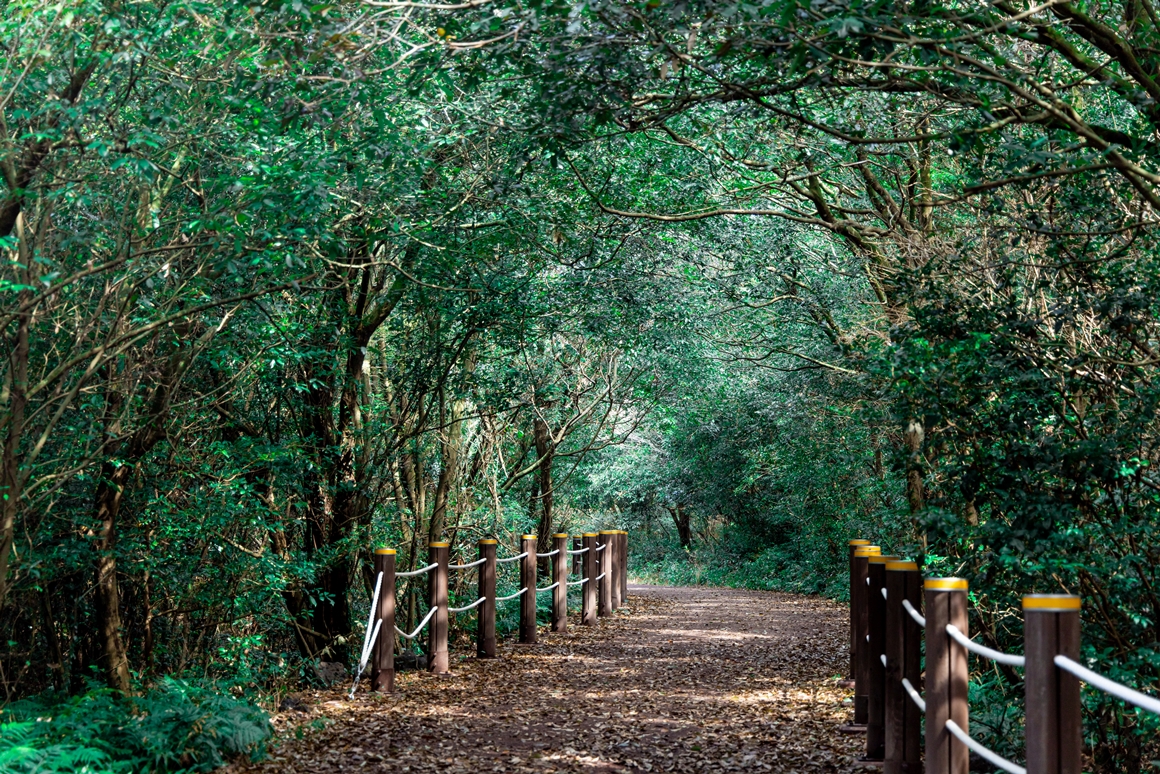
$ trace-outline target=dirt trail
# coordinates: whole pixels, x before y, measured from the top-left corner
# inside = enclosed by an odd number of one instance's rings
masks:
[[[332,772],[361,770],[403,772],[620,772],[624,771],[731,772],[850,772],[861,740],[837,733],[850,714],[842,702],[851,695],[834,683],[846,660],[846,619],[843,609],[824,600],[786,594],[719,589],[630,586],[628,606],[594,628],[571,626],[565,635],[542,634],[537,646],[502,645],[499,660],[464,659],[453,666],[453,677],[437,678],[421,673],[401,673],[396,694],[385,697],[361,692],[350,703],[338,694],[318,695],[310,714],[326,716],[330,724],[299,739],[288,736],[265,763],[241,770],[260,772]],[[302,721],[299,712],[278,719],[285,727]]]

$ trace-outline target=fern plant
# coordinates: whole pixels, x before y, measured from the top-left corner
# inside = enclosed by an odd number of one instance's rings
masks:
[[[86,774],[128,774],[138,772],[207,772],[238,756],[260,759],[273,732],[265,712],[213,687],[167,679],[140,697],[127,697],[102,688],[74,698],[52,693],[14,703],[0,714],[0,774],[37,774],[59,772]]]

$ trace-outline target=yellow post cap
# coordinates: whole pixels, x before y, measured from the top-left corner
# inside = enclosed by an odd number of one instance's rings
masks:
[[[1081,609],[1081,600],[1079,596],[1063,594],[1034,594],[1022,596],[1022,610],[1053,611],[1059,612],[1072,611],[1077,611]]]
[[[901,560],[899,556],[875,554],[868,557],[869,564],[885,564],[889,562]]]
[[[604,535],[609,534],[618,534],[616,530],[603,530],[598,533]]]
[[[928,590],[943,591],[964,591],[968,589],[968,582],[966,579],[950,577],[951,578],[929,578],[924,580],[924,588]]]
[[[590,533],[583,533],[583,537],[597,537],[599,533],[592,532]]]
[[[866,557],[880,554],[882,549],[878,546],[863,546],[855,549],[854,557]]]
[[[429,542],[428,546],[431,548],[449,547],[449,543],[442,541],[438,541],[436,542]]]
[[[537,536],[536,535],[528,534],[523,534],[525,535],[521,535],[521,538],[526,540],[527,539],[536,540]]]
[[[918,571],[918,566],[916,562],[909,560],[904,560],[902,561],[891,561],[886,564],[886,571]]]
[[[848,541],[848,545],[853,546],[866,546],[870,545],[870,541],[863,539],[852,539]]]
[[[498,541],[494,539],[480,539],[478,542],[479,545],[494,545],[498,543]]]
[[[385,548],[378,548],[373,552],[378,555],[396,555],[396,549]]]
[[[560,538],[568,538],[570,534],[566,533],[555,533],[551,536],[553,537]]]

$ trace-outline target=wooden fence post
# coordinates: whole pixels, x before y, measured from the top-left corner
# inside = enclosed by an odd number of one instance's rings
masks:
[[[611,604],[611,599],[612,576],[609,571],[611,566],[610,555],[612,550],[607,534],[600,532],[598,538],[603,547],[597,554],[597,564],[598,616],[603,617],[610,615],[612,611]]]
[[[559,584],[553,591],[553,623],[552,630],[558,632],[567,631],[567,603],[568,557],[566,552],[568,544],[568,534],[553,534],[553,550],[557,552],[553,558],[553,582]]]
[[[520,563],[520,586],[527,590],[520,596],[520,631],[519,642],[525,644],[534,644],[537,640],[537,627],[536,622],[537,600],[536,588],[537,578],[537,559],[536,555],[537,539],[535,535],[523,535],[521,539],[521,553],[526,553]]]
[[[854,726],[864,726],[868,719],[868,666],[866,657],[869,652],[866,641],[868,630],[868,596],[866,592],[868,576],[868,560],[870,556],[879,555],[882,550],[877,546],[864,546],[856,549],[854,559],[854,580],[851,597],[851,601],[856,617],[856,636],[857,644],[855,670]]]
[[[1023,596],[1025,673],[1025,726],[1027,771],[1036,774],[1080,774],[1082,761],[1081,701],[1079,679],[1055,666],[1055,655],[1062,655],[1077,661],[1079,657],[1081,599],[1075,595],[1045,595]]]
[[[387,548],[379,548],[374,551],[374,568],[377,574],[382,572],[376,620],[381,620],[380,627],[374,650],[371,677],[372,690],[379,692],[393,692],[394,682],[395,572],[396,550]]]
[[[924,581],[926,629],[926,724],[925,733],[927,774],[969,774],[969,750],[945,729],[947,719],[953,720],[964,732],[969,733],[967,688],[968,680],[967,651],[946,634],[947,624],[953,624],[968,637],[967,600],[968,581],[958,578],[935,578]]]
[[[620,560],[621,576],[621,603],[626,605],[628,597],[628,531],[622,530],[619,534],[619,541],[621,561]]]
[[[477,620],[477,658],[494,658],[496,654],[495,620],[496,616],[496,573],[497,541],[493,539],[483,539],[478,541],[478,558],[486,560],[478,569],[478,595],[486,600],[479,605]]]
[[[449,542],[430,542],[429,547],[429,563],[438,565],[428,573],[429,595],[429,606],[437,610],[429,623],[428,656],[428,671],[435,674],[447,674],[449,670],[448,630],[449,626],[448,601],[448,580]]]
[[[917,564],[911,561],[896,561],[886,563],[887,612],[886,624],[885,743],[884,774],[916,774],[920,771],[921,713],[902,686],[901,681],[905,677],[916,691],[921,691],[921,644],[922,630],[902,606],[903,600],[907,600],[916,611],[920,609],[920,575]]]
[[[597,596],[598,592],[596,578],[598,565],[596,547],[598,537],[597,533],[584,533],[582,538],[583,548],[587,549],[582,555],[582,578],[588,582],[581,584],[582,594],[582,610],[581,621],[582,625],[595,625],[597,617]]]
[[[869,583],[867,587],[868,626],[867,630],[868,638],[865,642],[868,649],[867,678],[867,741],[864,761],[883,761],[885,748],[885,666],[881,660],[885,654],[886,616],[886,599],[882,596],[886,585],[886,562],[900,560],[898,556],[876,555],[867,558]]]
[[[858,649],[857,634],[857,607],[855,602],[856,584],[855,553],[856,549],[869,546],[871,541],[860,539],[853,539],[848,541],[850,583],[849,587],[850,593],[849,616],[850,640],[849,653],[850,661],[848,679],[839,682],[844,687],[851,687],[855,686],[856,666],[856,654]]]
[[[618,577],[619,571],[619,558],[617,544],[617,532],[613,530],[600,531],[600,537],[606,547],[601,553],[603,562],[602,569],[608,582],[608,593],[609,597],[608,612],[615,611],[619,606],[619,599],[620,585]]]

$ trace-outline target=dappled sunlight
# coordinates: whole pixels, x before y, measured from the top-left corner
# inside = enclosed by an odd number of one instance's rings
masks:
[[[600,772],[647,771],[845,771],[858,743],[835,732],[846,716],[842,702],[849,694],[830,681],[845,659],[844,615],[829,602],[765,593],[722,590],[633,588],[628,606],[593,627],[572,627],[564,634],[542,634],[537,646],[502,645],[494,662],[467,658],[452,664],[452,678],[436,678],[413,672],[399,675],[397,695],[384,698],[361,692],[341,709],[322,703],[311,715],[332,717],[335,723],[302,739],[286,742],[266,764],[249,770],[265,772],[330,772],[356,765],[384,771],[439,772],[474,771]]]

